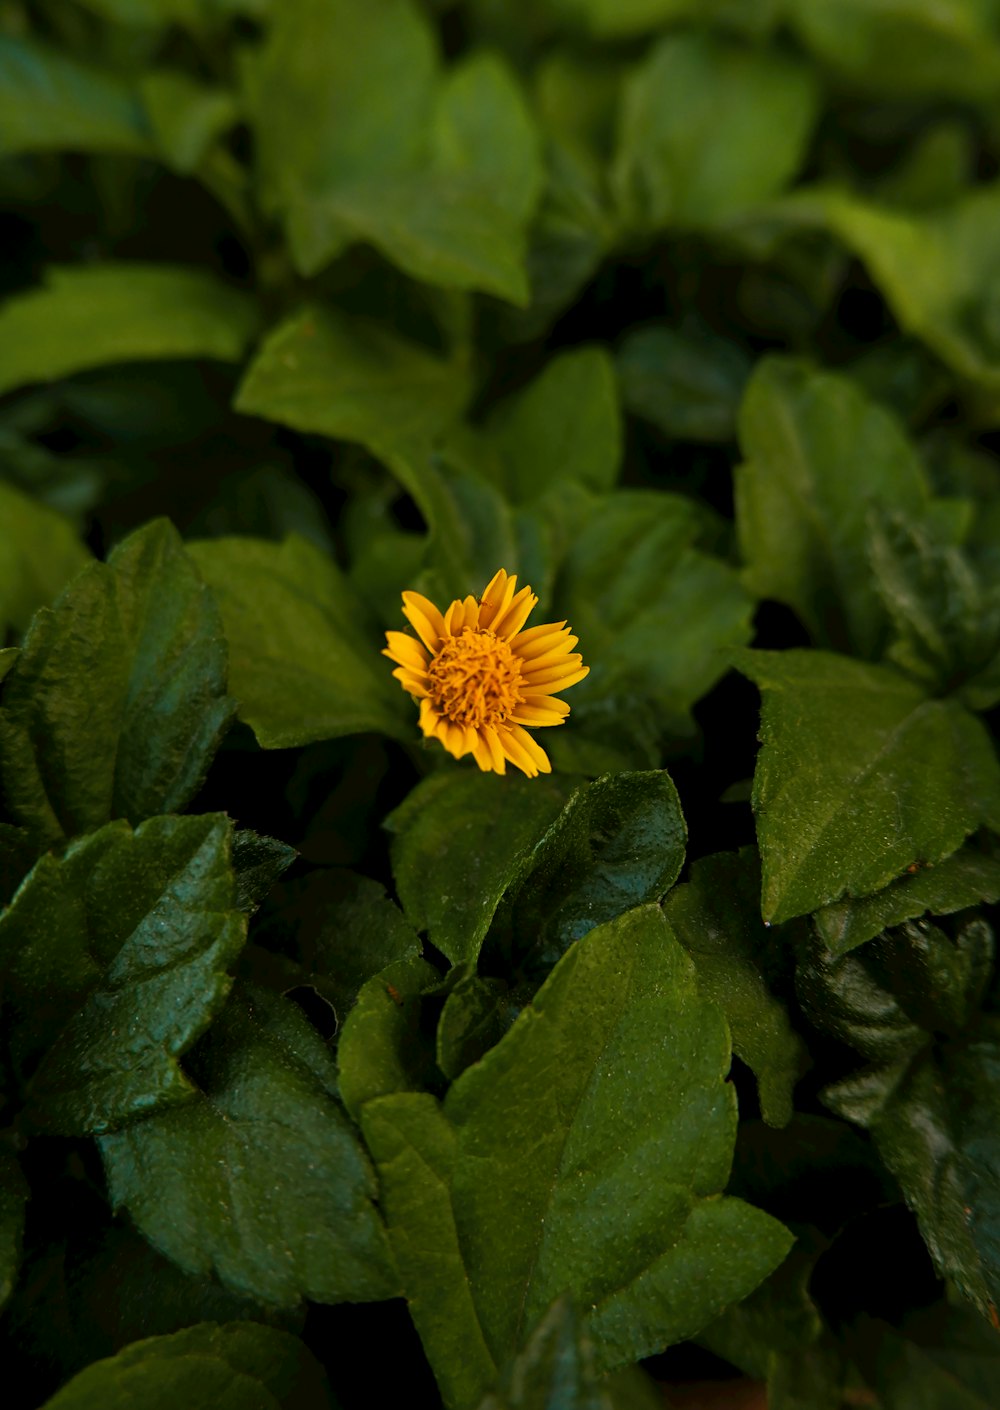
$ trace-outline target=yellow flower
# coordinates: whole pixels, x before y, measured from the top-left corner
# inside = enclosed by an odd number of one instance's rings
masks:
[[[589,670],[572,649],[578,642],[564,622],[523,628],[538,599],[527,586],[517,591],[517,578],[500,569],[481,596],[454,600],[443,615],[428,599],[413,591],[403,592],[403,611],[420,640],[398,630],[385,633],[389,645],[382,653],[398,664],[393,673],[408,693],[420,700],[420,724],[426,738],[436,737],[457,760],[470,752],[481,770],[505,773],[507,760],[531,778],[552,771],[548,757],[525,729],[563,724],[570,708],[555,694],[582,680]]]

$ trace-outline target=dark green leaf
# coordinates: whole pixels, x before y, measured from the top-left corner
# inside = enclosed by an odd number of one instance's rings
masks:
[[[111,262],[77,267],[50,267],[45,286],[9,299],[0,309],[0,393],[33,382],[48,381],[108,364],[128,361],[199,358],[238,362],[257,329],[259,317],[255,301],[247,294],[223,283],[206,271],[186,266]]]
[[[396,1285],[382,1228],[374,1207],[375,1181],[352,1129],[336,1101],[336,1070],[325,1044],[289,1001],[261,989],[241,988],[189,1060],[199,1093],[182,1107],[147,1118],[100,1140],[113,1204],[126,1207],[144,1236],[189,1273],[214,1273],[228,1287],[272,1306],[291,1306],[304,1297],[327,1302],[374,1300],[394,1296]]]
[[[429,1037],[422,1007],[422,995],[439,987],[440,977],[435,969],[421,958],[410,958],[392,963],[363,985],[347,1018],[338,1047],[340,1095],[349,1112],[358,1121],[364,1105],[375,1097],[421,1089],[433,1083],[436,1075],[433,1040]]]
[[[146,1410],[167,1410],[178,1405],[196,1407],[213,1406],[223,1410],[325,1410],[332,1404],[321,1370],[301,1341],[288,1333],[255,1323],[241,1322],[227,1324],[203,1323],[170,1335],[135,1342],[113,1357],[90,1364],[46,1403],[43,1410],[133,1410],[140,1405]]]
[[[115,152],[145,155],[151,151],[150,129],[138,95],[130,85],[111,72],[76,61],[55,48],[9,33],[0,35],[0,154],[61,149],[72,151]]]
[[[777,193],[793,176],[802,159],[816,115],[818,91],[811,69],[775,50],[730,47],[706,34],[678,33],[663,37],[625,83],[612,179],[625,224],[641,231],[670,227],[709,228],[725,223],[732,215]]]
[[[923,865],[873,895],[860,899],[846,899],[822,908],[814,914],[814,922],[820,935],[834,954],[846,953],[886,929],[929,912],[935,915],[949,914],[984,901],[993,902],[1000,899],[1000,859],[970,843],[935,865]]]
[[[595,928],[642,904],[659,900],[675,882],[684,861],[687,830],[675,786],[667,771],[610,774],[578,789],[533,849],[526,879],[498,918],[497,931],[508,940],[516,962],[535,976],[546,973],[571,944]]]
[[[1000,650],[1000,582],[985,582],[968,555],[955,545],[934,534],[932,525],[916,523],[901,514],[881,516],[871,528],[871,562],[876,585],[896,633],[887,653],[890,659],[934,693],[956,692],[974,708],[989,709],[1000,697],[1000,684],[983,675]]]
[[[467,1067],[478,1060],[503,1036],[516,1012],[511,1001],[507,999],[506,986],[500,981],[469,974],[458,980],[446,999],[438,1025],[436,1044],[437,1064],[443,1074],[452,1081]]]
[[[462,410],[470,391],[467,369],[445,361],[378,324],[330,310],[313,309],[296,315],[269,334],[241,384],[236,401],[237,410],[285,424],[297,430],[360,442],[375,451],[399,446],[407,447],[450,424]]]
[[[1000,1296],[1000,1206],[996,1173],[1000,1162],[1000,1143],[997,1102],[1000,1085],[1000,1035],[987,1028],[967,1042],[927,1049],[903,1070],[883,1069],[870,1076],[860,1109],[850,1079],[824,1094],[831,1107],[869,1127],[883,1162],[898,1180],[941,1275],[953,1281],[983,1314],[995,1320]]]
[[[815,371],[797,360],[770,358],[760,363],[751,379],[740,414],[740,440],[746,462],[736,471],[735,490],[738,531],[749,585],[756,594],[785,603],[798,613],[818,644],[875,656],[886,629],[885,613],[868,566],[868,516],[873,506],[909,506],[916,515],[925,509],[929,490],[919,458],[893,416],[846,378]]]
[[[1000,1365],[996,1331],[960,1307],[939,1304],[907,1318],[902,1330],[870,1319],[863,1319],[850,1341],[851,1351],[886,1410],[983,1410],[992,1410]]]
[[[22,634],[26,630],[35,611],[51,602],[67,582],[90,561],[90,555],[65,517],[29,498],[13,487],[0,482],[0,637],[2,641],[10,628]]]
[[[750,361],[739,345],[704,328],[679,329],[662,326],[639,327],[626,336],[617,355],[617,367],[623,402],[628,410],[648,421],[672,439],[713,442],[731,440],[735,434],[736,416],[750,370]]]
[[[982,825],[1000,826],[1000,770],[992,744],[982,725],[955,700],[929,700],[919,687],[892,670],[824,652],[793,649],[780,652],[744,652],[738,656],[738,668],[756,682],[762,691],[761,747],[754,779],[753,802],[762,861],[762,915],[766,921],[782,921],[847,897],[869,896],[907,873],[912,863],[939,863]]]
[[[42,846],[98,828],[111,817],[125,817],[136,823],[153,814],[181,810],[197,791],[233,714],[234,704],[226,695],[226,648],[218,609],[169,522],[159,519],[132,534],[112,554],[107,565],[93,564],[81,573],[53,607],[37,614],[15,666],[4,683],[0,721],[0,771],[10,817],[28,827]]]
[[[1000,50],[995,25],[995,11],[972,0],[960,0],[943,8],[928,0],[902,0],[898,3],[873,5],[864,0],[787,0],[786,15],[801,41],[837,73],[855,84],[872,85],[888,95],[917,94],[975,97],[994,93],[1000,78]]]
[[[705,520],[696,502],[662,492],[623,490],[598,500],[574,540],[562,572],[557,599],[558,612],[570,621],[592,675],[579,689],[579,706],[612,695],[630,692],[648,697],[656,706],[663,731],[690,732],[689,710],[728,669],[728,651],[749,641],[752,603],[732,567],[692,546]]]
[[[6,971],[5,992],[10,1047],[27,1086],[33,1120],[64,1135],[103,1131],[159,1106],[189,1101],[196,1092],[177,1062],[221,1008],[233,980],[228,972],[245,941],[246,919],[235,907],[235,885],[230,863],[230,823],[223,815],[152,818],[133,832],[125,821],[115,822],[69,846],[62,860],[44,855],[0,919],[0,968]]]
[[[567,478],[596,491],[611,491],[618,477],[622,453],[622,432],[613,364],[604,349],[592,347],[564,352],[551,360],[540,375],[523,391],[501,405],[491,419],[489,429],[504,466],[504,487],[516,504],[533,501]]]
[[[735,1053],[755,1072],[762,1115],[771,1125],[784,1126],[792,1117],[792,1090],[806,1063],[806,1048],[790,1023],[785,1004],[771,990],[769,981],[775,968],[774,945],[759,917],[760,886],[759,865],[754,849],[744,849],[738,854],[719,854],[693,863],[689,882],[672,890],[663,912],[694,962],[701,991],[723,1011],[730,1028]]]
[[[0,1151],[0,1310],[5,1305],[13,1289],[20,1267],[25,1207],[29,1196],[29,1189],[16,1156],[11,1151]]]
[[[453,1084],[442,1111],[426,1094],[405,1093],[374,1100],[361,1112],[365,1133],[379,1165],[384,1206],[404,1289],[447,1404],[465,1404],[485,1389],[556,1296],[565,1291],[579,1306],[599,1370],[623,1365],[695,1333],[727,1304],[746,1295],[787,1252],[790,1237],[776,1221],[737,1200],[718,1198],[728,1176],[736,1118],[732,1089],[723,1081],[730,1055],[722,1017],[698,995],[692,966],[656,907],[643,907],[593,931],[568,952],[506,1037]]]
[[[567,1410],[612,1410],[612,1402],[594,1371],[592,1347],[580,1328],[580,1319],[569,1297],[561,1297],[555,1301],[533,1330],[524,1347],[503,1370],[498,1387],[482,1398],[478,1410]]]
[[[238,121],[239,111],[233,94],[221,88],[211,88],[194,80],[181,70],[162,69],[145,74],[141,82],[141,93],[156,147],[174,170],[187,175],[196,171],[213,142]]]
[[[438,68],[435,41],[427,22],[411,0],[388,0],[373,7],[360,0],[289,0],[275,8],[264,45],[246,66],[248,102],[254,129],[258,180],[266,206],[285,213],[304,196],[319,197],[373,177],[387,178],[409,170],[418,159],[431,114]]]
[[[236,906],[251,915],[266,897],[283,872],[294,862],[298,854],[295,849],[276,839],[258,834],[247,828],[234,832],[232,843],[232,864],[236,880]]]
[[[533,851],[563,805],[568,790],[553,778],[525,779],[468,771],[447,771],[422,781],[384,823],[394,835],[391,846],[393,875],[403,909],[412,925],[427,936],[453,963],[474,960],[504,893],[518,881],[532,864]]]
[[[294,534],[280,544],[252,538],[220,538],[190,544],[189,553],[217,599],[229,647],[231,688],[239,703],[239,717],[251,727],[263,748],[286,748],[372,729],[403,738],[402,697],[388,671],[383,673],[376,634],[366,635],[366,625],[351,589],[333,559]]]

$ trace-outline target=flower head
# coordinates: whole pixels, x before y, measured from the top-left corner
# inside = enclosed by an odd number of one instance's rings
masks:
[[[413,591],[403,592],[403,612],[420,640],[400,631],[387,631],[385,655],[398,664],[392,675],[420,702],[420,724],[426,738],[436,737],[457,760],[470,752],[481,770],[504,774],[508,760],[530,777],[552,770],[548,757],[526,729],[563,724],[570,708],[556,694],[583,679],[590,671],[572,649],[578,642],[564,622],[523,628],[538,599],[527,586],[517,592],[517,578],[500,569],[480,596],[454,600],[444,614],[428,599]]]

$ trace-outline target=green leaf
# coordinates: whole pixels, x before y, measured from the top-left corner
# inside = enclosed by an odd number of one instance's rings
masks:
[[[10,817],[28,828],[41,846],[93,830],[115,816],[138,822],[157,813],[181,810],[197,791],[233,714],[234,704],[226,695],[226,647],[218,610],[170,523],[159,519],[136,531],[116,548],[106,565],[94,563],[81,573],[53,606],[37,614],[13,669],[4,683],[0,719],[0,772]]]
[[[151,133],[139,96],[132,86],[111,72],[76,61],[64,53],[36,41],[5,34],[0,36],[0,154],[54,150],[112,152],[147,155],[151,152]]]
[[[25,1208],[30,1192],[16,1156],[11,1151],[0,1151],[0,1310],[4,1306],[13,1290],[20,1266]]]
[[[271,210],[285,212],[302,196],[321,196],[374,176],[384,178],[407,171],[419,157],[431,113],[438,67],[435,43],[429,24],[410,0],[386,0],[373,8],[362,0],[289,0],[274,9],[264,45],[245,66],[248,104],[254,129],[257,175],[263,200]]]
[[[48,268],[45,286],[10,298],[0,309],[0,394],[29,383],[49,381],[108,364],[130,361],[199,358],[238,362],[258,328],[258,310],[251,296],[225,284],[206,271],[184,266],[110,262],[88,266]]]
[[[175,1405],[214,1405],[226,1410],[325,1410],[332,1404],[321,1370],[301,1341],[290,1334],[251,1321],[226,1324],[202,1323],[178,1332],[133,1343],[112,1357],[92,1363],[45,1403],[44,1410],[132,1410],[140,1404],[148,1410],[166,1410]]]
[[[346,870],[328,868],[283,884],[256,935],[265,943],[295,957],[309,983],[314,984],[335,1009],[341,1021],[348,1015],[364,983],[394,962],[418,958],[421,946],[413,929],[379,883]]]
[[[913,215],[879,207],[836,192],[822,192],[816,204],[810,197],[807,208],[861,258],[901,327],[926,342],[952,370],[995,393],[1000,391],[1000,320],[995,293],[1000,277],[1000,261],[993,235],[1000,210],[1000,184],[972,187],[961,200],[931,213]]]
[[[997,1194],[996,1170],[1000,1159],[997,1094],[1000,1089],[1000,1039],[995,1023],[966,1041],[927,1049],[901,1072],[884,1068],[869,1078],[864,1108],[859,1110],[849,1080],[823,1095],[832,1107],[869,1128],[883,1162],[898,1181],[941,1275],[953,1281],[968,1299],[995,1322],[1000,1295],[1000,1201]]]
[[[6,971],[5,994],[11,1050],[27,1088],[33,1121],[61,1135],[101,1132],[159,1106],[189,1101],[196,1092],[177,1062],[221,1008],[233,980],[228,971],[245,942],[246,919],[235,907],[235,887],[230,862],[230,824],[223,814],[153,818],[133,831],[121,820],[70,845],[61,861],[48,854],[40,860],[0,918],[0,968]]]
[[[781,652],[743,652],[735,659],[739,669],[756,682],[762,691],[761,746],[754,778],[753,801],[763,872],[761,908],[765,922],[783,921],[847,897],[865,897],[903,876],[913,863],[939,863],[982,825],[1000,826],[1000,766],[985,728],[955,700],[929,700],[918,687],[892,670],[820,651],[792,649]]]
[[[592,673],[575,698],[580,707],[608,696],[632,693],[649,698],[656,706],[662,732],[690,733],[689,710],[728,669],[730,650],[750,640],[752,603],[732,567],[692,546],[705,521],[696,502],[659,491],[621,490],[594,503],[591,513],[575,537],[559,579],[558,612],[570,621]]]
[[[529,300],[525,266],[527,223],[538,197],[542,176],[536,135],[517,83],[496,55],[480,54],[458,64],[441,86],[428,134],[429,152],[418,166],[404,172],[369,170],[316,196],[300,198],[290,211],[289,232],[292,249],[301,273],[313,274],[347,243],[365,239],[412,277],[447,288],[481,290],[522,305]]]
[[[978,0],[959,0],[942,7],[929,0],[901,0],[888,4],[872,4],[867,0],[786,0],[787,21],[804,44],[840,76],[865,88],[873,86],[888,95],[934,95],[951,99],[992,96],[1000,82],[1000,53],[993,7]]]
[[[734,437],[737,411],[750,370],[750,361],[739,345],[704,328],[683,329],[652,325],[631,330],[625,337],[617,355],[617,370],[625,409],[647,420],[672,439],[710,442],[730,440]]]
[[[331,310],[314,309],[296,315],[269,333],[238,390],[236,410],[285,424],[296,430],[360,442],[377,453],[383,448],[408,447],[443,428],[458,417],[471,391],[466,369],[447,362],[380,325]]]
[[[298,855],[296,849],[276,839],[261,835],[249,829],[241,829],[234,833],[232,841],[232,864],[236,880],[236,906],[251,915],[266,897],[283,872],[295,861]]]
[[[363,1115],[364,1135],[377,1161],[381,1202],[394,1258],[411,1317],[420,1334],[445,1405],[453,1410],[473,1405],[497,1380],[497,1364],[484,1336],[457,1225],[452,1185],[459,1153],[457,1135],[433,1096],[407,1092],[379,1099],[368,1106]]]
[[[26,630],[35,611],[51,602],[70,579],[90,561],[90,555],[65,517],[25,496],[13,487],[0,482],[0,637],[1,641],[9,629],[22,633]]]
[[[391,855],[394,880],[406,916],[453,964],[475,959],[503,895],[531,867],[534,850],[566,799],[567,789],[552,778],[526,779],[467,771],[445,771],[422,781],[383,824],[392,832]]]
[[[969,844],[933,866],[923,865],[873,895],[860,899],[846,899],[819,909],[813,917],[817,931],[833,954],[843,954],[866,942],[882,931],[925,914],[944,915],[973,906],[982,901],[994,902],[1000,899],[1000,858]]]
[[[689,882],[675,888],[665,902],[664,914],[694,962],[701,991],[724,1012],[730,1028],[734,1050],[756,1075],[761,1112],[769,1125],[785,1126],[791,1118],[793,1089],[806,1064],[806,1049],[790,1022],[785,1004],[773,993],[769,982],[775,969],[774,947],[759,917],[759,865],[753,849],[746,848],[737,854],[720,853],[693,863]]]
[[[873,506],[911,506],[918,515],[926,506],[929,491],[920,460],[894,417],[846,378],[813,370],[806,364],[792,359],[768,358],[759,363],[749,384],[740,414],[740,439],[745,461],[736,472],[735,493],[737,524],[748,584],[756,595],[780,601],[796,611],[819,644],[871,657],[877,653],[886,629],[885,612],[868,566],[868,517]]]
[[[500,455],[504,471],[504,486],[514,503],[530,503],[568,478],[598,492],[612,490],[618,477],[622,455],[622,429],[613,365],[605,349],[591,346],[557,354],[527,388],[501,405],[491,418],[488,429]]]
[[[425,1040],[422,996],[440,986],[440,977],[435,969],[423,959],[414,957],[392,963],[373,977],[361,989],[345,1023],[338,1046],[339,1088],[342,1100],[355,1120],[359,1120],[364,1105],[375,1098],[398,1092],[418,1090],[435,1084],[436,1074],[433,1046]]]
[[[192,543],[188,551],[218,601],[230,653],[230,683],[239,703],[239,717],[250,726],[263,748],[288,748],[371,729],[406,739],[400,722],[402,702],[388,672],[382,673],[376,634],[366,635],[364,620],[347,582],[334,560],[294,534],[280,544],[252,538],[221,538]]]
[[[209,87],[194,80],[181,70],[161,69],[144,74],[141,81],[141,93],[156,147],[174,170],[183,174],[195,173],[214,141],[238,122],[240,115],[235,96],[227,90]]]
[[[437,1065],[446,1077],[453,1080],[472,1063],[478,1061],[503,1035],[517,1011],[515,1003],[507,999],[506,985],[500,980],[481,977],[473,973],[460,978],[447,996],[438,1023],[436,1042]]]
[[[496,933],[512,948],[518,964],[532,974],[546,973],[569,946],[594,928],[644,903],[658,901],[674,883],[683,865],[687,831],[675,785],[666,771],[612,773],[578,789],[533,849],[527,878],[517,891],[512,890],[496,922]]]
[[[447,1404],[468,1404],[494,1380],[493,1366],[505,1364],[557,1295],[567,1292],[580,1309],[598,1370],[617,1368],[694,1334],[727,1304],[746,1295],[786,1254],[790,1237],[776,1221],[737,1200],[718,1198],[729,1172],[736,1117],[733,1093],[724,1080],[730,1061],[722,1016],[698,996],[692,966],[656,907],[643,907],[592,931],[566,954],[506,1037],[452,1085],[442,1111],[427,1095],[402,1094],[373,1100],[361,1112],[366,1138],[376,1157],[390,1236],[410,1308]]]
[[[291,1002],[266,990],[246,986],[238,989],[204,1041],[187,1059],[198,1094],[183,1106],[148,1118],[100,1140],[113,1205],[125,1208],[146,1238],[188,1273],[215,1274],[228,1287],[274,1307],[294,1306],[303,1296],[325,1302],[376,1300],[393,1296],[397,1290],[383,1230],[374,1207],[375,1180],[351,1126],[336,1101],[336,1069],[325,1045]]]
[[[594,1371],[592,1348],[580,1329],[579,1317],[569,1298],[561,1297],[556,1300],[537,1324],[522,1349],[503,1370],[498,1387],[483,1397],[477,1410],[550,1410],[557,1405],[560,1410],[612,1410],[612,1402]]]
[[[1000,698],[1000,690],[989,668],[1000,651],[1000,581],[984,581],[970,557],[927,523],[917,523],[900,514],[882,516],[871,528],[871,563],[876,585],[896,633],[887,653],[888,658],[935,693],[956,693],[975,708],[988,709]]]
[[[819,92],[811,69],[776,50],[731,47],[705,34],[681,33],[664,36],[625,82],[612,181],[625,224],[643,232],[672,227],[703,229],[722,225],[737,212],[777,194],[790,180],[801,163],[816,116]]]
[[[963,1308],[940,1303],[906,1318],[902,1329],[869,1318],[862,1319],[850,1342],[851,1351],[886,1410],[989,1410],[994,1403],[998,1369],[998,1347],[995,1328],[989,1327]]]

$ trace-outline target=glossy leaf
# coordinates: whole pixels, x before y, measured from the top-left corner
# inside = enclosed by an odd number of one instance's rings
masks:
[[[792,1118],[792,1091],[807,1062],[806,1047],[792,1025],[785,1004],[773,991],[769,981],[778,967],[775,961],[775,943],[759,918],[759,866],[752,848],[736,854],[723,853],[694,862],[689,881],[670,892],[663,912],[695,964],[700,990],[726,1014],[735,1052],[755,1073],[763,1118],[772,1125],[783,1126]]]
[[[298,854],[295,849],[276,839],[258,834],[248,828],[234,832],[232,843],[232,863],[236,881],[236,905],[251,915],[266,897],[283,872],[294,862]]]
[[[5,681],[0,712],[0,774],[10,817],[28,828],[41,846],[97,829],[112,817],[126,817],[135,824],[154,814],[182,809],[200,786],[235,709],[226,693],[227,655],[218,608],[169,522],[159,519],[130,535],[112,554],[107,565],[94,563],[78,576],[54,606],[37,614],[15,665]]]
[[[1000,770],[992,744],[981,724],[956,701],[927,699],[919,687],[892,670],[819,651],[742,652],[738,667],[762,689],[761,747],[754,779],[753,802],[762,861],[762,915],[766,921],[783,921],[843,898],[868,896],[906,874],[912,863],[940,863],[980,826],[1000,824]]]
[[[736,472],[735,491],[738,532],[749,585],[757,595],[779,601],[796,610],[818,644],[874,657],[886,632],[886,614],[868,567],[869,517],[873,507],[907,505],[916,516],[927,503],[929,490],[921,462],[894,417],[847,378],[813,370],[797,360],[765,359],[753,373],[740,413],[740,439],[745,462]]]
[[[213,1404],[228,1410],[307,1410],[307,1406],[325,1410],[331,1403],[320,1368],[299,1339],[285,1332],[250,1321],[226,1324],[202,1323],[178,1332],[133,1343],[113,1357],[93,1362],[46,1402],[43,1410],[128,1410],[139,1403],[151,1410],[165,1410],[178,1404],[196,1405]]]
[[[70,845],[61,861],[48,854],[41,859],[0,918],[0,966],[6,971],[5,994],[10,1044],[35,1122],[52,1132],[78,1135],[106,1130],[161,1106],[187,1102],[196,1092],[177,1061],[220,1010],[232,983],[229,971],[245,941],[246,919],[235,907],[235,884],[230,862],[230,824],[223,815],[153,818],[133,831],[121,820]]]
[[[384,823],[393,834],[391,852],[394,880],[405,914],[413,926],[427,936],[453,963],[475,959],[502,897],[531,867],[534,849],[562,807],[568,791],[553,778],[531,780],[467,771],[447,771],[423,780]]]
[[[48,268],[44,287],[20,294],[0,306],[0,393],[34,382],[47,381],[118,362],[194,358],[238,362],[256,332],[259,317],[255,301],[247,294],[224,283],[206,271],[184,266],[110,262],[88,266]]]
[[[593,1351],[586,1337],[581,1334],[578,1315],[569,1298],[559,1298],[540,1320],[523,1348],[503,1370],[498,1387],[483,1398],[477,1410],[549,1410],[555,1403],[563,1410],[612,1410],[612,1402],[593,1368]]]
[[[360,442],[373,450],[409,445],[444,427],[459,414],[470,392],[466,372],[372,321],[355,319],[337,311],[313,309],[294,316],[269,333],[240,386],[236,401],[237,410],[284,424],[296,430]]]
[[[225,1286],[272,1306],[293,1306],[303,1297],[326,1302],[376,1300],[394,1295],[395,1282],[381,1225],[374,1207],[375,1181],[353,1131],[336,1100],[336,1070],[323,1042],[290,1001],[261,989],[241,988],[187,1064],[197,1083],[196,1095],[182,1107],[134,1123],[100,1141],[113,1204],[127,1208],[135,1224],[154,1245],[189,1273],[216,1274]]]
[[[805,65],[774,50],[736,48],[704,34],[680,32],[663,37],[625,82],[612,180],[626,225],[644,231],[671,227],[709,228],[723,223],[736,212],[776,194],[790,180],[802,160],[816,114],[818,96],[814,76]]]
[[[23,494],[13,487],[0,482],[0,594],[0,640],[10,628],[23,634],[36,610],[51,603],[68,581],[90,561],[90,555],[66,518]]]
[[[813,918],[818,932],[833,953],[842,954],[857,947],[886,929],[926,914],[944,915],[973,906],[982,901],[994,902],[1000,898],[1000,859],[970,843],[932,867],[915,865],[914,870],[873,895],[860,899],[846,899],[820,909]]]
[[[580,1308],[599,1371],[621,1365],[693,1334],[727,1303],[745,1295],[785,1255],[789,1237],[777,1222],[737,1200],[717,1197],[727,1178],[736,1120],[731,1091],[724,1082],[729,1047],[720,1014],[698,996],[692,966],[656,907],[644,907],[596,929],[569,950],[507,1036],[452,1085],[442,1111],[428,1095],[404,1094],[373,1100],[361,1112],[366,1138],[377,1160],[390,1236],[411,1310],[448,1404],[466,1404],[494,1378],[491,1367],[506,1361],[558,1293],[568,1292]]]
[[[676,789],[667,771],[613,773],[577,790],[534,848],[527,878],[497,919],[497,938],[506,942],[519,966],[535,976],[546,973],[569,946],[593,929],[644,903],[657,901],[672,887],[684,862],[687,830]]]
[[[388,673],[382,673],[373,633],[368,638],[361,609],[334,560],[294,534],[280,544],[252,538],[219,538],[190,544],[190,556],[215,594],[229,647],[231,689],[239,704],[239,717],[251,727],[263,748],[287,748],[370,729],[400,735],[401,700]]]
[[[374,1098],[400,1092],[420,1090],[437,1082],[433,1046],[428,1038],[422,1004],[423,995],[439,987],[440,977],[434,967],[416,956],[391,963],[363,985],[345,1023],[338,1047],[339,1084],[342,1101],[357,1122],[365,1105]]]

